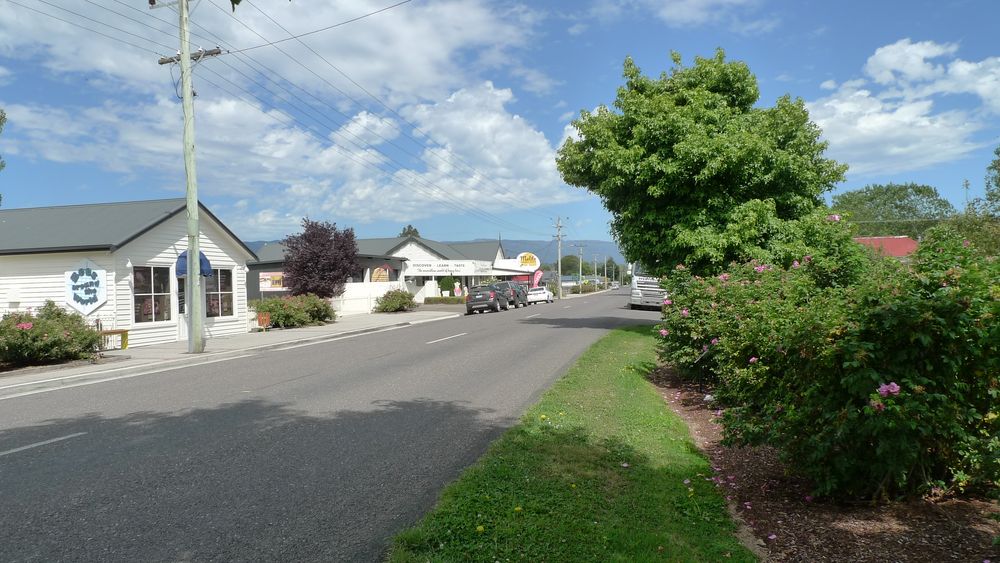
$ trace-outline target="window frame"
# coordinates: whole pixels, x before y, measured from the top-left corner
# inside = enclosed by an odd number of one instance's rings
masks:
[[[205,318],[233,318],[237,316],[235,293],[236,280],[233,269],[219,268],[213,268],[213,275],[208,277],[204,286],[205,304]],[[217,296],[219,305],[219,314],[211,314],[211,308],[212,296]],[[223,296],[230,296],[230,314],[223,314]],[[228,273],[229,283],[229,287],[228,291],[222,290],[222,272]],[[210,284],[214,283],[214,287]]]
[[[152,265],[133,266],[131,270],[132,280],[132,325],[147,325],[159,323],[169,323],[174,322],[172,313],[173,307],[172,302],[173,298],[171,284],[172,273],[170,266],[150,264]],[[136,273],[139,269],[148,272],[148,291],[141,291],[146,287],[139,288]],[[143,319],[144,313],[140,316],[140,307],[145,308],[145,299],[149,300],[150,310],[148,314],[151,318],[147,320]],[[159,280],[161,284],[165,281],[165,287],[157,288],[157,269],[163,278]],[[162,312],[164,318],[157,318],[157,314]],[[161,306],[157,306],[157,298],[159,298]]]

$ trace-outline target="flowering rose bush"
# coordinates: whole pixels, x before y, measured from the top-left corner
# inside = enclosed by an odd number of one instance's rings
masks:
[[[17,366],[57,362],[88,357],[97,350],[100,340],[98,332],[87,324],[82,315],[67,312],[49,300],[35,315],[30,313],[11,313],[4,316],[0,323],[0,361]]]
[[[892,260],[856,254],[856,248],[817,247],[788,262],[789,269],[756,262],[730,267],[726,275],[701,279],[684,270],[674,270],[665,282],[671,298],[660,327],[661,356],[685,377],[716,383],[716,398],[726,406],[723,421],[727,441],[734,444],[769,444],[777,447],[792,468],[812,478],[819,493],[853,497],[904,494],[935,487],[997,491],[1000,480],[1000,326],[1000,264],[982,256],[953,233],[940,229],[929,231],[910,269]],[[827,222],[834,229],[845,228],[842,222]]]

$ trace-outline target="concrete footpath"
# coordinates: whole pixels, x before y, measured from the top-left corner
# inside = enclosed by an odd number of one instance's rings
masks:
[[[187,365],[204,364],[296,344],[329,340],[458,317],[466,312],[464,305],[427,305],[410,312],[361,314],[340,317],[334,322],[326,325],[287,329],[278,329],[207,339],[205,352],[200,354],[188,354],[186,341],[175,342],[117,350],[106,351],[95,361],[81,361],[49,366],[34,366],[0,373],[0,400],[32,394],[56,387],[64,387],[122,378],[138,374],[179,368]]]

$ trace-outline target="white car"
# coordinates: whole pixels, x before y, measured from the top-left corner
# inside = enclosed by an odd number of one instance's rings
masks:
[[[529,304],[543,302],[553,302],[555,295],[545,287],[535,287],[528,290],[527,301]]]

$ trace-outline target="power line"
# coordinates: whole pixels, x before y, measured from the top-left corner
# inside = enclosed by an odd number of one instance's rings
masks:
[[[444,144],[437,141],[429,134],[397,112],[396,110],[356,81],[344,71],[332,63],[325,57],[299,38],[292,36],[287,39],[297,39],[300,44],[311,52],[338,73],[384,108],[408,125],[419,134],[433,141],[452,157],[474,173],[501,190],[502,195],[515,195],[507,188],[467,162],[458,155],[444,148]],[[293,34],[281,24],[255,4],[248,0],[246,1],[250,5],[280,29],[291,36]],[[352,96],[341,90],[313,72],[318,77],[360,107],[364,108],[363,104]],[[445,159],[433,151],[429,151],[431,155],[449,164],[455,165],[456,163]],[[421,142],[404,131],[401,131],[403,135],[422,146]],[[527,211],[548,219],[546,215],[528,208]],[[250,29],[263,39],[262,35]],[[234,19],[239,20],[227,12]]]
[[[521,231],[533,232],[527,229],[486,212],[470,206],[464,206],[447,197],[445,193],[443,198],[436,196],[434,192],[427,191],[415,186],[404,186],[396,181],[392,181],[403,187],[412,188],[455,209],[461,213],[470,213],[492,223]],[[98,34],[114,41],[129,45],[135,48],[159,55],[157,52],[101,32],[21,4],[13,0],[12,3],[43,15],[82,29]],[[48,5],[129,35],[139,38],[154,44],[171,49],[168,45],[160,44],[156,42],[114,26],[94,19],[61,7],[52,5],[44,0],[39,0]],[[441,188],[419,177],[412,170],[406,169],[404,165],[376,148],[370,147],[400,166],[397,172],[410,174],[415,182],[419,183],[439,192],[444,193]],[[376,165],[358,159],[353,155],[334,143],[333,147],[342,152],[350,159],[381,173],[385,172]],[[106,10],[159,32],[167,34],[169,33],[119,13],[103,6],[98,6]],[[263,86],[231,65],[225,63],[228,67],[259,86]],[[299,99],[295,94],[276,81],[271,80],[281,89]],[[310,127],[294,117],[290,116],[295,121],[309,131]],[[333,134],[342,136],[344,134],[327,125]],[[365,146],[352,142],[358,149],[366,150]],[[236,86],[235,84],[212,70],[211,72]],[[267,105],[262,98],[252,96],[261,103]],[[317,139],[325,142],[326,138],[316,134]],[[152,17],[158,21],[166,23],[163,19]],[[208,81],[212,85],[218,87],[215,83]],[[221,88],[219,89],[231,94],[227,90]],[[338,112],[345,117],[349,119],[344,113]],[[351,133],[356,137],[360,138],[357,134]],[[266,73],[261,73],[266,77]],[[244,61],[244,64],[250,65]]]
[[[107,34],[102,32],[39,10],[37,9],[20,3],[15,0],[6,0],[10,3],[39,14],[67,24],[102,36],[112,40],[152,54],[162,56],[162,54],[153,50]],[[121,29],[102,22],[96,22],[129,35],[135,35]],[[83,17],[92,21],[96,21],[61,7],[49,5],[73,14],[79,17]],[[171,47],[160,44],[150,41],[152,43],[172,49]],[[144,40],[148,40],[140,36],[136,36]]]
[[[232,53],[239,53],[257,49],[264,47],[277,45],[276,44],[298,39],[349,24],[360,20],[392,9],[412,1],[413,0],[405,0],[369,13],[338,23],[315,30],[275,41],[269,41],[263,44],[234,51]]]
[[[297,64],[304,69],[339,93],[352,101],[364,110],[364,106],[357,100],[320,75],[300,61],[279,47],[278,46],[277,50],[287,58]],[[420,156],[406,149],[387,137],[361,123],[362,128],[372,134],[394,147],[416,159],[419,160]],[[514,223],[503,219],[496,216],[491,213],[469,207],[474,213],[483,214],[495,217],[500,221],[504,222],[518,230],[544,236],[544,234],[525,228]],[[295,86],[306,94],[345,118],[349,123],[352,118],[334,106],[319,98],[314,94],[300,87]],[[223,8],[214,3],[212,5],[251,32],[264,39],[265,37],[247,24],[234,16]],[[276,72],[272,71],[268,73],[262,73],[281,88],[287,92],[289,91],[272,79],[269,78],[272,73],[290,84],[294,85],[294,83],[286,79]],[[373,146],[373,149],[403,167],[403,165],[378,148]],[[265,13],[255,6],[252,6],[259,11],[280,27],[282,26]],[[400,131],[406,136],[418,142],[403,131]],[[360,136],[352,132],[353,136],[360,138]],[[505,195],[513,195],[508,191]],[[432,186],[436,189],[442,189],[436,186]],[[239,53],[238,49],[232,53]],[[264,68],[268,70],[266,66],[260,65]],[[301,100],[297,95],[295,98]],[[479,175],[485,177],[481,172]],[[430,154],[435,154],[432,150]],[[312,51],[306,44],[305,46]],[[446,198],[448,194],[444,194]],[[316,53],[321,58],[322,56]]]

